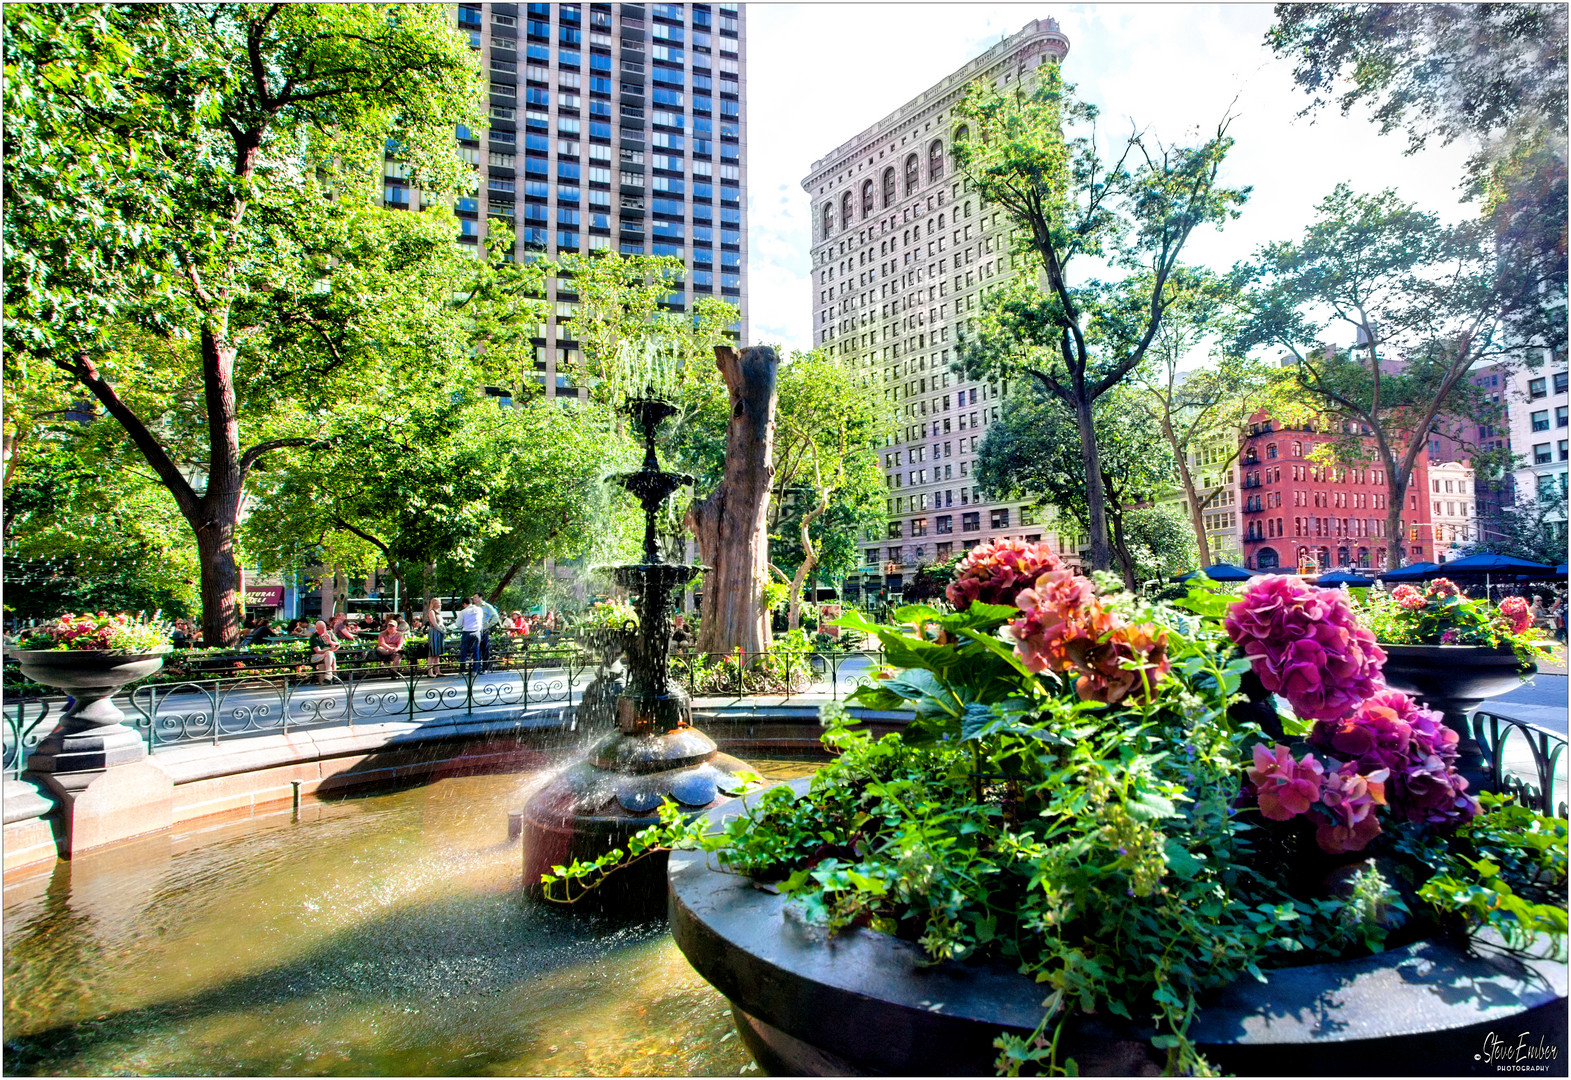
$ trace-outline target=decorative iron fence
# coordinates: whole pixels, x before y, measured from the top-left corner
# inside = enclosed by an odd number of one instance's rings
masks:
[[[455,658],[444,656],[444,673],[436,675],[407,659],[399,675],[368,654],[341,660],[336,681],[320,685],[307,657],[271,651],[256,656],[245,650],[202,657],[222,662],[204,675],[185,667],[144,680],[116,699],[131,725],[142,732],[150,752],[185,743],[208,742],[359,723],[423,720],[501,708],[574,707],[601,667],[599,653],[569,640],[550,644],[521,646],[493,656],[482,672],[462,672]],[[774,651],[760,654],[673,654],[672,673],[693,696],[733,703],[749,696],[791,698],[810,693],[841,697],[869,681],[882,660],[877,653],[810,653]],[[24,680],[14,660],[4,664],[0,772],[13,777],[24,771],[28,754],[52,728],[66,706],[63,694]]]
[[[1521,804],[1547,815],[1568,817],[1568,807],[1564,758],[1568,740],[1567,736],[1525,721],[1491,712],[1486,704],[1475,713],[1472,719],[1474,736],[1483,747],[1486,758],[1491,764],[1490,790],[1513,793]],[[1532,774],[1527,776],[1508,766],[1508,759],[1518,757],[1516,750],[1524,744],[1530,755]]]

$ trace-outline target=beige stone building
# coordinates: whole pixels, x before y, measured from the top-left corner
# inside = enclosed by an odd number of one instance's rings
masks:
[[[1478,541],[1480,537],[1475,496],[1475,478],[1473,468],[1464,462],[1455,461],[1443,463],[1431,463],[1428,468],[1430,486],[1431,516],[1436,561],[1442,563],[1456,557],[1460,549]]]
[[[1004,213],[984,205],[954,168],[949,152],[962,122],[952,112],[973,84],[984,79],[1003,87],[1031,77],[1042,63],[1062,61],[1070,45],[1054,19],[1037,19],[815,162],[803,185],[813,205],[812,304],[815,345],[854,364],[865,387],[899,413],[899,433],[881,453],[888,490],[885,535],[864,537],[862,584],[897,593],[906,575],[921,564],[942,561],[980,542],[1006,536],[1049,541],[1074,557],[1085,540],[1072,528],[1060,530],[1026,505],[983,502],[972,470],[987,425],[997,421],[1008,386],[962,380],[952,372],[960,326],[975,316],[983,290],[1000,284],[1013,273]]]

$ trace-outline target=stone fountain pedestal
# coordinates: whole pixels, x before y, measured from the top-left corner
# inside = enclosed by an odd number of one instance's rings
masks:
[[[654,517],[663,501],[693,478],[660,469],[654,447],[655,429],[676,410],[669,402],[646,398],[629,402],[626,410],[643,430],[647,449],[641,470],[611,479],[640,499],[646,518],[642,562],[614,568],[618,583],[629,590],[640,622],[623,630],[629,679],[616,704],[617,730],[597,742],[585,757],[570,764],[527,801],[522,814],[524,885],[538,894],[540,877],[555,866],[591,860],[614,848],[623,848],[636,832],[659,823],[659,808],[667,798],[689,813],[700,813],[744,789],[749,766],[720,752],[712,739],[692,726],[692,708],[686,693],[669,678],[670,626],[675,594],[701,571],[700,567],[668,563],[659,558]],[[617,871],[599,891],[626,903],[639,898],[663,904],[666,858],[663,852]]]

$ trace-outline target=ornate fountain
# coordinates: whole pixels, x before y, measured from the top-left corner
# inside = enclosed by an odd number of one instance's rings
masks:
[[[669,656],[673,596],[704,568],[663,561],[657,543],[656,516],[664,501],[694,478],[661,469],[655,452],[655,433],[661,423],[676,412],[675,406],[651,393],[622,407],[642,431],[647,452],[640,470],[608,478],[638,498],[645,515],[642,562],[614,567],[615,580],[628,590],[639,617],[637,625],[623,628],[628,681],[616,703],[617,729],[594,744],[585,757],[569,765],[529,800],[523,810],[523,858],[525,887],[536,891],[541,874],[575,859],[595,858],[658,820],[658,809],[667,797],[694,814],[745,788],[747,765],[719,751],[713,740],[693,727],[689,695],[670,679]],[[648,891],[663,884],[664,860],[648,859],[619,873],[622,889]]]

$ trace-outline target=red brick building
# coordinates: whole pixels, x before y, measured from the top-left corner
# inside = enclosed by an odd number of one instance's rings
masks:
[[[1383,568],[1389,565],[1390,538],[1385,535],[1388,491],[1383,465],[1322,465],[1307,460],[1315,446],[1332,440],[1333,435],[1306,429],[1282,428],[1263,412],[1254,417],[1239,456],[1241,540],[1248,569],[1293,569],[1298,566]],[[1428,494],[1427,455],[1421,455],[1406,494],[1407,507],[1403,511],[1403,564],[1434,559]]]

